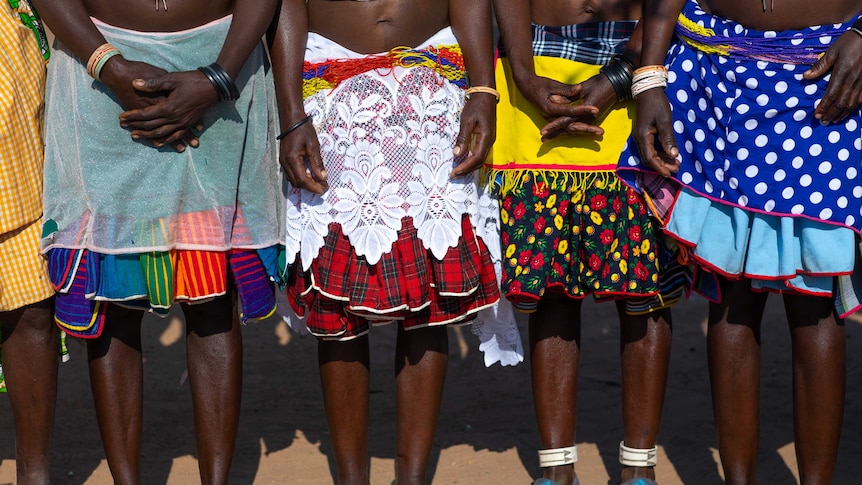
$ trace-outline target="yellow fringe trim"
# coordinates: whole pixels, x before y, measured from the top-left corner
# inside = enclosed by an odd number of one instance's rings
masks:
[[[721,45],[707,45],[680,34],[682,40],[696,49],[707,54],[715,54],[724,56],[728,56],[730,51],[729,45],[725,44]],[[681,13],[678,18],[678,23],[688,31],[702,36],[711,37],[715,36],[714,30],[701,26],[686,17]]]
[[[547,183],[551,189],[564,191],[570,194],[582,193],[594,186],[611,190],[619,190],[623,184],[613,171],[573,171],[538,169],[498,169],[484,168],[481,179],[486,186],[494,187],[494,192],[502,196],[510,195],[514,191],[523,187],[526,182],[531,178],[536,181]]]

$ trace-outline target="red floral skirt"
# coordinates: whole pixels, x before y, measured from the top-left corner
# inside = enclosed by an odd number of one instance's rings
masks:
[[[552,188],[547,182],[534,179],[532,175],[525,173],[523,182],[502,198],[501,217],[501,232],[503,256],[502,293],[521,311],[532,311],[546,291],[557,291],[574,298],[581,298],[591,293],[600,298],[624,298],[653,296],[659,293],[659,273],[655,227],[644,200],[635,190],[621,184],[613,173],[600,173],[583,188]]]

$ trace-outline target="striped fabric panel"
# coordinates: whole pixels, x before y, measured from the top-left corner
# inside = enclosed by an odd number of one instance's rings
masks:
[[[148,289],[146,278],[138,254],[107,255],[90,252],[90,259],[97,263],[98,273],[89,275],[87,297],[103,300],[125,300],[139,298],[146,298]]]
[[[175,292],[177,300],[198,300],[226,293],[226,276],[227,258],[224,252],[189,250],[178,250],[175,280]]]
[[[266,318],[274,313],[276,308],[275,291],[262,263],[255,250],[232,249],[229,254],[229,262],[239,297],[242,310],[241,319],[243,323],[250,319]]]
[[[85,251],[81,251],[80,260],[68,293],[57,293],[55,301],[55,321],[70,335],[83,338],[97,338],[101,333],[104,323],[106,305],[101,302],[89,300],[84,296],[88,277],[87,270],[87,255]]]
[[[174,298],[174,270],[173,272],[175,254],[171,252],[161,251],[140,253],[140,262],[144,270],[150,301],[150,305],[155,308],[169,308],[173,302]]]
[[[83,256],[84,250],[79,250],[60,248],[54,248],[48,254],[48,265],[51,284],[55,291],[67,292],[72,284],[75,274]]]

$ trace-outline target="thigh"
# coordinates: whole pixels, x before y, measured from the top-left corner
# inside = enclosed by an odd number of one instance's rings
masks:
[[[719,277],[721,293],[721,303],[710,302],[708,321],[710,326],[721,323],[750,326],[756,331],[758,336],[761,322],[768,296],[767,292],[752,291],[751,280],[747,278],[733,279]]]
[[[235,304],[236,299],[233,293],[219,296],[202,303],[183,303],[182,307],[186,322],[186,335],[193,333],[201,337],[222,333],[230,332],[238,316]]]

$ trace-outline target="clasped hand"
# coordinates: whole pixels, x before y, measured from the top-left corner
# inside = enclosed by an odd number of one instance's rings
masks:
[[[145,63],[123,60],[115,65],[108,75],[103,75],[103,80],[117,96],[125,110],[119,117],[120,126],[131,130],[131,138],[138,140],[146,140],[156,147],[171,145],[180,153],[188,146],[197,147],[200,141],[192,130],[203,130],[201,119],[204,113],[218,98],[215,89],[203,73],[198,71],[168,72]]]

